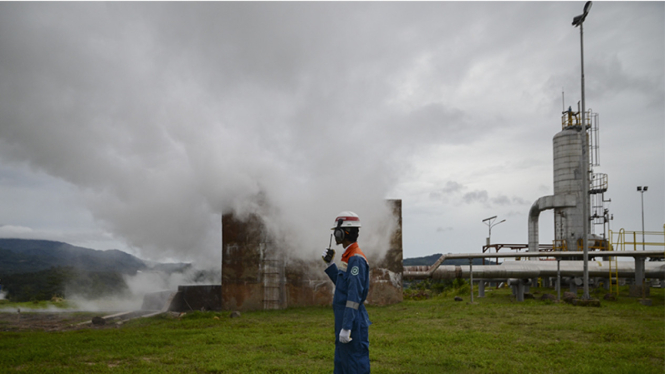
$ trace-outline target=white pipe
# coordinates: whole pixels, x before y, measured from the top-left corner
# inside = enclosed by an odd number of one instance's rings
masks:
[[[554,261],[522,262],[511,261],[498,265],[478,265],[473,267],[473,277],[488,279],[503,279],[516,278],[521,279],[543,277],[557,277],[557,265]],[[403,279],[442,279],[471,278],[470,266],[440,266],[431,273],[422,271],[404,271]],[[582,261],[560,261],[560,276],[581,276],[584,271]],[[588,265],[589,276],[596,277],[608,277],[610,270],[610,262],[602,261],[589,261]],[[645,267],[645,277],[665,279],[665,263],[659,262],[646,262]],[[612,267],[612,272],[618,272],[618,277],[629,277],[635,275],[635,266],[633,262],[620,262]]]
[[[551,252],[526,252],[494,253],[463,253],[442,255],[432,266],[404,266],[403,276],[418,279],[423,279],[430,278],[436,269],[447,259],[460,259],[489,258],[542,257],[567,257],[582,256],[583,252],[579,251],[555,251]],[[645,251],[592,251],[589,255],[590,258],[597,257],[632,257],[636,258],[657,257],[665,257],[665,251],[659,250],[647,250]]]

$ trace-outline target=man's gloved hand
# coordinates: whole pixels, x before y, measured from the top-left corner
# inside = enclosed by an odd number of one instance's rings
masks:
[[[351,330],[341,329],[339,336],[339,340],[340,342],[345,344],[350,342],[352,340],[351,336],[350,338]]]
[[[327,266],[330,266],[332,263],[335,255],[335,251],[331,249],[325,249],[322,253],[322,258],[324,262],[325,262]]]

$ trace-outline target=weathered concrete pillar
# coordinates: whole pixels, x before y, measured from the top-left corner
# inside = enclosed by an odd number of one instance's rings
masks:
[[[485,281],[482,279],[479,280],[478,291],[478,297],[485,297]]]
[[[525,286],[524,282],[520,279],[509,279],[508,282],[512,289],[513,294],[518,302],[520,302],[524,301]]]
[[[647,283],[645,277],[645,264],[646,258],[642,257],[635,257],[635,272],[634,285],[629,287],[629,295],[632,297],[642,297],[642,298],[650,296],[650,283]]]
[[[517,289],[517,293],[516,295],[517,301],[524,301],[524,297],[525,287],[521,282],[516,285]]]
[[[643,257],[636,257],[634,258],[635,262],[635,285],[637,285],[641,286],[643,282],[645,275],[645,258]]]

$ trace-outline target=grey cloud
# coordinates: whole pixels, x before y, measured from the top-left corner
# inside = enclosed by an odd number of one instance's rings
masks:
[[[500,205],[508,205],[510,204],[510,200],[507,196],[503,195],[499,195],[499,196],[492,198],[490,200],[493,204]]]
[[[514,196],[511,198],[505,195],[500,195],[490,199],[491,203],[497,205],[503,206],[516,205],[529,205],[530,203],[524,199],[520,197],[516,196]]]
[[[490,193],[486,190],[478,190],[464,193],[460,200],[467,204],[480,203],[488,207],[493,206],[531,205],[531,203],[524,199],[518,196],[509,197],[502,194],[495,196],[490,196]],[[466,189],[467,187],[455,181],[447,181],[445,188],[430,192],[429,196],[431,200],[437,200],[446,203],[448,202],[451,195],[459,193]]]
[[[430,192],[429,199],[436,200],[440,200],[446,203],[449,201],[448,197],[453,194],[462,191],[465,187],[457,182],[453,181],[447,181],[445,187],[441,189]]]
[[[426,145],[431,143],[442,144],[448,143],[453,144],[463,143],[475,138],[478,139],[478,134],[468,130],[475,128],[475,124],[469,123],[469,121],[461,111],[453,108],[448,108],[439,103],[434,104],[428,104],[406,113],[393,115],[381,125],[383,131],[390,131],[393,136],[400,136],[404,142],[411,142],[420,146]]]
[[[594,98],[599,101],[608,96],[613,96],[620,92],[625,94],[625,91],[631,91],[638,94],[640,98],[647,101],[653,106],[660,106],[665,100],[665,91],[662,83],[665,78],[665,72],[658,77],[644,75],[639,71],[628,71],[623,64],[616,54],[601,61],[597,60],[589,64],[588,70],[593,71],[593,79],[589,79],[588,92],[589,96]],[[665,42],[661,39],[661,44]]]
[[[625,100],[634,100],[648,103],[649,107],[660,108],[665,98],[665,88],[662,83],[665,78],[665,72],[662,68],[662,62],[665,57],[665,35],[662,28],[665,5],[661,2],[643,2],[638,5],[619,1],[611,6],[594,7],[594,13],[588,19],[590,23],[585,29],[585,89],[588,102],[592,105],[605,102],[620,94],[627,108],[632,105]],[[577,64],[553,66],[544,87],[551,92],[560,92],[564,87],[567,97],[575,98],[567,100],[566,107],[579,100],[580,75],[579,64],[579,49],[569,56],[578,60]],[[553,95],[552,107],[561,107],[560,99]],[[612,27],[606,28],[601,25],[612,19]]]
[[[481,190],[483,191],[475,191],[469,192],[463,195],[463,201],[468,204],[479,202],[480,203],[487,204],[488,200],[489,200],[488,196],[488,192],[485,190]]]
[[[461,191],[464,187],[464,186],[457,182],[453,181],[448,181],[447,183],[446,181],[446,186],[442,190],[443,193],[452,193]]]
[[[435,200],[439,200],[443,199],[443,196],[441,192],[439,191],[431,191],[429,195],[430,199]]]
[[[511,200],[513,204],[520,205],[531,205],[532,203],[527,200],[522,198],[518,196],[513,196]]]
[[[506,218],[507,217],[524,216],[525,214],[525,212],[515,211],[510,211],[507,213],[505,213]]]

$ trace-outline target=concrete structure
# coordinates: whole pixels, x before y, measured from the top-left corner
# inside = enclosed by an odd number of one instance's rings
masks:
[[[145,295],[142,310],[167,310],[185,312],[197,310],[265,310],[299,306],[323,306],[332,304],[334,286],[323,270],[323,264],[318,258],[307,261],[288,257],[287,245],[270,237],[260,216],[252,215],[239,221],[232,213],[222,216],[222,285],[203,285],[179,286],[177,291],[154,292]],[[388,200],[397,224],[390,241],[389,247],[382,258],[366,250],[370,265],[370,287],[367,304],[385,305],[402,302],[402,223],[401,200]]]
[[[202,311],[221,310],[222,308],[221,297],[221,285],[180,285],[170,304],[169,310],[176,311]]]
[[[168,291],[154,292],[145,294],[141,310],[158,311],[176,311],[180,312],[222,310],[221,295],[221,286],[217,285],[180,285],[177,291]]]
[[[236,219],[233,214],[223,215],[222,224],[222,287],[221,292],[222,304],[225,309],[246,309],[253,310],[264,309],[264,301],[271,306],[267,309],[281,308],[287,304],[279,304],[284,298],[284,288],[285,282],[280,276],[283,272],[281,264],[273,264],[272,260],[276,258],[273,243],[268,242],[261,218],[255,215],[251,215],[245,220],[241,221]]]

